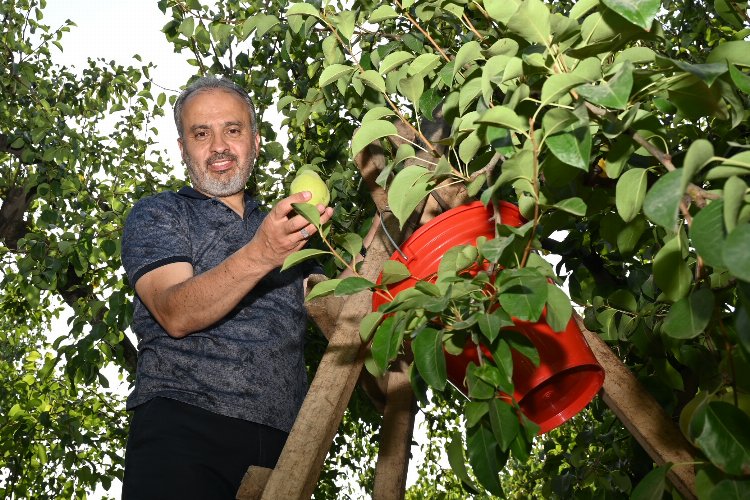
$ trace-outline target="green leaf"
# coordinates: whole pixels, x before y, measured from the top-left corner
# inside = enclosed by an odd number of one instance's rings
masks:
[[[739,11],[743,6],[746,10],[747,2],[739,3],[735,0],[714,0],[714,9],[716,13],[723,21],[734,29],[739,30],[743,28],[744,17]]]
[[[504,497],[499,477],[499,471],[501,470],[504,460],[502,460],[498,449],[498,444],[491,431],[481,424],[467,430],[467,437],[468,459],[475,476],[481,484],[491,493],[500,497]]]
[[[680,201],[684,193],[682,189],[682,169],[677,169],[668,173],[657,180],[648,192],[643,203],[643,212],[651,221],[667,229],[671,230],[675,228]]]
[[[383,318],[384,314],[378,311],[374,311],[367,314],[362,320],[359,327],[360,337],[363,343],[369,342],[378,325]]]
[[[430,181],[431,177],[430,171],[423,167],[412,165],[405,168],[399,172],[393,180],[388,193],[388,203],[393,213],[399,221],[401,228],[403,226],[415,208],[429,193],[434,188],[434,184]]]
[[[732,274],[743,281],[750,282],[750,223],[744,223],[733,230],[726,238],[722,253],[722,259],[725,265]]]
[[[690,431],[695,437],[694,441],[715,466],[729,474],[736,475],[750,475],[750,430],[750,416],[730,403],[719,401],[711,401],[695,414],[690,426]]]
[[[546,144],[550,151],[562,162],[582,170],[588,171],[592,144],[592,139],[588,121],[578,121],[572,122],[561,131],[550,135],[546,137]],[[559,128],[561,122],[557,121],[553,126],[550,122],[548,115],[553,114],[555,119],[559,118],[558,113],[554,113],[548,112],[543,119],[543,125],[545,130]]]
[[[715,115],[719,117],[726,118],[726,112],[719,103],[717,92],[712,92],[705,82],[691,75],[687,77],[676,80],[668,86],[668,98],[670,103],[677,107],[679,114],[690,120],[697,120],[701,118]]]
[[[336,296],[343,296],[355,294],[364,290],[375,288],[376,284],[364,278],[353,276],[342,279],[335,289],[334,292]]]
[[[186,17],[180,24],[178,31],[184,35],[189,38],[193,36],[195,29],[195,23],[194,18],[190,17]]]
[[[481,419],[489,413],[489,406],[488,402],[482,401],[467,401],[464,405],[464,414],[466,418],[466,428],[472,427],[480,423]]]
[[[750,94],[750,76],[749,76],[742,72],[734,65],[730,64],[729,67],[730,76],[733,82],[737,88],[746,94]]]
[[[442,339],[443,335],[441,331],[430,328],[423,328],[412,341],[412,347],[415,363],[420,374],[427,383],[432,387],[438,390],[443,390],[447,384],[446,363]]]
[[[547,305],[546,317],[546,321],[553,331],[557,332],[561,332],[565,330],[572,316],[573,309],[571,301],[564,291],[554,284],[547,283],[547,297],[546,301]]]
[[[518,9],[521,2],[520,0],[484,0],[484,6],[491,18],[505,25],[506,25],[513,15]]]
[[[496,106],[489,109],[476,120],[476,123],[485,123],[524,132],[528,129],[528,121],[520,117],[510,108],[503,106]]]
[[[711,161],[714,155],[714,149],[712,144],[706,139],[697,139],[689,147],[684,160],[682,169],[683,173],[681,184],[681,189],[683,192],[696,174]]]
[[[484,400],[494,398],[497,390],[495,384],[486,381],[488,374],[484,372],[484,377],[480,376],[482,368],[486,372],[487,368],[477,366],[474,362],[468,364],[465,377],[468,390],[468,397],[475,400]],[[493,367],[490,367],[495,369],[497,375],[497,369]]]
[[[660,0],[602,0],[602,3],[630,22],[640,27],[646,31],[650,31],[652,23],[656,16],[661,5]]]
[[[549,76],[543,83],[541,96],[542,106],[555,102],[562,96],[567,96],[570,90],[582,84],[586,83],[586,79],[574,73],[560,73]],[[556,109],[563,110],[559,108],[555,108],[546,113],[549,114]]]
[[[706,58],[706,63],[721,63],[723,62],[747,67],[750,66],[750,42],[742,40],[735,40],[718,44]]]
[[[416,152],[414,148],[411,144],[405,143],[399,146],[396,155],[394,159],[394,165],[398,165],[407,159],[412,158],[416,156]]]
[[[726,73],[728,69],[727,63],[721,62],[704,64],[693,64],[678,60],[670,60],[670,62],[680,69],[695,76],[704,82],[709,86],[713,85],[717,78]]]
[[[363,73],[359,73],[355,74],[355,78],[361,79],[367,85],[379,92],[384,93],[386,92],[386,85],[385,81],[381,75],[377,71],[373,70],[368,70]]]
[[[373,11],[370,15],[368,21],[372,23],[379,23],[386,20],[395,18],[399,17],[399,16],[395,9],[390,5],[385,4],[380,6]]]
[[[310,291],[306,297],[306,301],[310,301],[318,297],[329,295],[333,293],[337,285],[340,283],[341,279],[330,279],[317,283]]]
[[[358,254],[362,247],[362,237],[355,233],[346,233],[336,239],[337,243],[346,250],[349,254],[353,256]]]
[[[671,462],[658,467],[648,473],[634,489],[630,497],[631,500],[662,500],[665,491],[666,483],[666,477],[667,473],[672,466]]]
[[[574,197],[568,198],[554,204],[554,207],[558,209],[577,216],[582,217],[586,215],[587,207],[586,203],[579,197]]]
[[[611,179],[616,179],[621,175],[622,171],[635,150],[635,146],[631,138],[626,135],[621,135],[616,140],[606,157],[605,167],[606,169],[606,175]]]
[[[403,337],[403,329],[400,324],[397,326],[394,316],[389,316],[384,319],[376,330],[370,349],[377,372],[381,374],[385,373],[391,361],[396,358],[400,350]]]
[[[530,269],[520,269],[512,270],[508,269],[502,273],[502,280],[499,290],[499,300],[503,309],[513,317],[526,321],[537,321],[541,315],[547,299],[547,281],[545,277]]]
[[[493,345],[492,355],[494,366],[490,363],[486,363],[475,371],[476,375],[496,389],[508,394],[512,394],[514,388],[512,379],[513,371],[513,365],[512,352],[509,344],[503,339]]]
[[[321,255],[332,255],[331,252],[322,250],[314,249],[303,249],[293,253],[286,258],[281,268],[282,271],[302,262]]]
[[[716,484],[711,490],[709,500],[717,500],[736,499],[747,500],[750,496],[750,481],[744,480],[723,479]]]
[[[466,462],[463,450],[463,442],[461,436],[458,432],[454,432],[446,448],[446,452],[449,463],[454,473],[461,481],[466,488],[475,493],[477,493],[477,489],[470,477],[466,468]]]
[[[646,195],[647,187],[647,180],[648,170],[639,168],[632,168],[619,177],[616,187],[616,207],[619,215],[625,222],[629,222],[635,218],[641,210]]]
[[[440,62],[440,55],[429,53],[418,55],[409,65],[408,72],[409,76],[418,75],[424,75],[436,68]]]
[[[371,143],[375,141],[391,135],[398,135],[398,131],[393,123],[383,120],[374,120],[364,123],[354,134],[352,141],[352,153],[354,156]]]
[[[378,120],[386,116],[395,116],[395,112],[389,108],[382,106],[378,106],[371,109],[366,113],[362,119],[363,124],[369,121],[373,121]]]
[[[520,424],[519,419],[511,405],[494,397],[489,402],[489,415],[492,432],[502,451],[507,451],[511,444],[518,434],[520,429]]]
[[[475,40],[471,40],[471,41],[464,43],[459,49],[455,57],[453,71],[453,78],[466,65],[477,60],[484,60],[484,56],[482,54],[482,49],[480,43]]]
[[[306,3],[298,3],[290,5],[290,6],[286,13],[287,16],[301,15],[308,16],[312,16],[320,19],[320,13],[318,9],[314,6],[310,4]]]
[[[419,100],[419,109],[427,120],[432,120],[434,111],[443,100],[438,90],[434,88],[430,88],[422,94]]]
[[[502,326],[501,323],[500,318],[491,313],[485,313],[479,315],[477,322],[480,328],[481,333],[488,341],[493,342],[498,335]]]
[[[630,47],[618,53],[614,60],[613,65],[616,65],[627,60],[634,64],[653,63],[655,59],[656,54],[652,48],[637,46],[635,47]]]
[[[691,339],[702,333],[708,325],[713,312],[714,302],[714,296],[712,291],[706,287],[695,291],[688,296],[680,299],[672,305],[664,321],[663,328],[664,333],[674,338],[683,339]]]
[[[550,19],[550,12],[547,6],[540,0],[524,0],[510,19],[507,24],[507,28],[512,32],[519,35],[530,43],[537,43],[545,46],[549,45],[551,36]]]
[[[662,291],[666,298],[671,301],[677,301],[686,295],[692,281],[692,274],[689,267],[683,257],[681,239],[679,235],[670,240],[659,250],[654,258],[653,268],[654,282]]]
[[[464,138],[459,145],[459,157],[463,162],[468,164],[476,155],[479,149],[483,144],[478,133],[474,131]]]
[[[569,14],[570,18],[578,20],[584,15],[599,5],[599,0],[579,0],[574,4],[570,10]]]
[[[292,206],[297,213],[301,215],[309,222],[314,225],[319,231],[321,227],[320,220],[320,214],[318,211],[317,207],[309,203],[293,203]]]
[[[261,38],[274,27],[280,24],[279,20],[275,15],[271,15],[257,14],[256,35],[255,33],[256,38]]]
[[[634,252],[641,237],[649,226],[645,218],[641,216],[637,216],[635,219],[628,223],[626,225],[617,235],[617,246],[620,252],[626,255],[628,255]]]
[[[324,87],[336,81],[345,76],[349,76],[354,73],[355,69],[354,67],[343,64],[331,64],[325,68],[322,72],[318,83],[320,87]]]
[[[633,84],[633,65],[628,61],[624,61],[613,77],[607,82],[603,82],[598,85],[594,85],[588,84],[577,87],[576,90],[582,97],[593,104],[605,107],[623,110],[627,108],[630,94]]]
[[[383,268],[381,282],[382,285],[386,285],[396,283],[408,278],[412,275],[409,270],[402,262],[392,260],[388,260],[383,264]]]
[[[726,231],[724,227],[723,216],[723,201],[719,199],[711,202],[697,213],[693,218],[692,224],[690,226],[690,234],[691,242],[699,256],[703,259],[704,263],[713,267],[725,267],[722,252],[725,246],[724,241],[726,237]]]
[[[397,85],[398,91],[412,103],[416,108],[424,90],[424,77],[421,75],[416,75],[414,76],[400,79]]]
[[[741,178],[736,176],[732,176],[725,182],[723,191],[724,211],[724,222],[727,232],[731,233],[737,225],[739,213],[744,204],[745,197],[748,187],[746,183]]]
[[[408,61],[414,59],[414,55],[405,51],[397,51],[387,55],[380,63],[379,68],[380,73],[384,74],[396,69]]]
[[[26,411],[17,403],[15,403],[9,410],[7,415],[9,419],[14,419],[19,416],[27,414],[26,413]]]

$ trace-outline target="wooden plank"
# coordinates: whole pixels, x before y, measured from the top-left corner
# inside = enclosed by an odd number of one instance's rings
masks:
[[[258,466],[250,466],[246,472],[236,496],[237,500],[260,500],[268,479],[272,473],[272,469]]]
[[[408,363],[404,360],[400,360],[395,371],[389,371],[386,398],[378,457],[376,468],[373,495],[373,500],[395,500],[404,498],[416,407],[416,399],[412,390],[408,374]]]
[[[367,347],[360,341],[359,325],[363,316],[371,310],[371,291],[365,291],[348,298],[343,305],[330,340],[280,458],[266,486],[262,498],[270,500],[284,499],[288,500],[310,498],[313,492],[326,455],[329,449],[361,371]],[[363,265],[362,275],[374,281],[389,253],[382,238],[377,237],[373,242]]]
[[[586,339],[600,364],[605,369],[605,378],[601,393],[603,400],[658,466],[670,462],[674,464],[666,476],[684,499],[696,499],[694,465],[695,459],[691,446],[679,429],[658,403],[638,381],[627,366],[614,354],[606,343],[596,334],[587,330],[583,325],[581,317],[575,317]]]

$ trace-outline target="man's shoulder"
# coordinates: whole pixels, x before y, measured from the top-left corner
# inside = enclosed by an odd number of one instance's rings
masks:
[[[141,198],[135,203],[135,206],[148,206],[166,204],[174,204],[179,202],[180,197],[176,191],[162,191],[160,192],[148,195]]]
[[[189,204],[189,200],[177,192],[171,191],[164,191],[145,196],[139,199],[134,205],[130,213],[139,213],[155,211],[164,212],[183,212],[186,205]]]

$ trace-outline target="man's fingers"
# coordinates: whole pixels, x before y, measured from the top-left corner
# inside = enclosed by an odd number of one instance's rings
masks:
[[[309,202],[311,196],[310,192],[305,191],[303,192],[295,193],[277,202],[271,211],[279,218],[291,216],[294,212],[293,203],[304,203]]]

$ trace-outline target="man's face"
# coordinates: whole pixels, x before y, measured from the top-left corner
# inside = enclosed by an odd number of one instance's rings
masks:
[[[247,104],[238,96],[232,92],[220,89],[200,90],[187,99],[182,110],[183,136],[178,142],[194,188],[205,195],[213,197],[226,197],[242,192],[252,171],[259,144],[259,136],[253,136]]]

